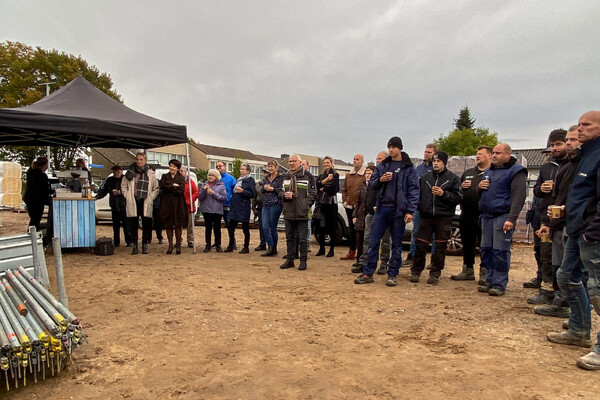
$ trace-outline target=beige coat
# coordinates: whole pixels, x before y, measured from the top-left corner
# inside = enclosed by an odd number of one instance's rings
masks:
[[[136,203],[135,198],[135,180],[128,180],[124,175],[121,185],[121,190],[126,200],[126,216],[129,218],[137,217]],[[147,172],[149,180],[148,196],[144,201],[144,217],[152,218],[153,204],[154,199],[159,195],[159,185],[154,171],[149,168]]]

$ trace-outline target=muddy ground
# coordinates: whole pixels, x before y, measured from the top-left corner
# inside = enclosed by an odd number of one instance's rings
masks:
[[[70,308],[81,320],[89,342],[75,351],[73,364],[56,378],[5,393],[0,388],[2,398],[133,399],[370,399],[477,399],[482,398],[547,399],[598,398],[600,374],[576,368],[575,360],[589,351],[578,347],[555,345],[545,339],[546,332],[560,329],[562,319],[536,316],[525,300],[536,292],[520,285],[534,275],[535,265],[531,246],[514,245],[509,289],[504,297],[496,298],[477,293],[475,282],[450,282],[449,276],[460,271],[462,258],[449,257],[439,286],[408,283],[408,269],[401,270],[399,285],[390,289],[379,275],[374,284],[354,285],[349,262],[338,260],[348,249],[337,247],[335,258],[310,257],[308,271],[280,270],[281,258],[261,258],[258,251],[247,254],[202,254],[204,226],[195,227],[199,249],[197,255],[185,248],[182,255],[165,255],[166,245],[150,244],[150,254],[131,256],[128,248],[118,248],[114,256],[100,257],[85,251],[64,251],[63,258]],[[1,212],[0,236],[26,231],[27,215]],[[45,251],[54,294],[56,290],[51,249]],[[97,236],[112,236],[109,224],[97,227]],[[252,230],[252,249],[257,245],[258,231]],[[594,333],[600,328],[598,316],[593,315]],[[317,249],[314,239],[311,245],[314,254]]]

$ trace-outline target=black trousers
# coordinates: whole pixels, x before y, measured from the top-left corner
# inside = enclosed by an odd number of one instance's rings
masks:
[[[228,246],[233,247],[235,240],[235,231],[237,227],[238,223],[241,223],[244,236],[244,247],[248,247],[250,240],[249,221],[240,221],[229,219],[228,231],[229,237],[229,242]]]
[[[322,220],[318,221],[319,237],[319,241],[320,247],[325,247],[325,236],[328,235],[330,236],[330,247],[334,248],[336,242],[337,224],[337,212],[338,208],[337,204],[323,204],[318,207],[320,207],[322,216]]]
[[[27,210],[30,217],[29,226],[33,226],[36,228],[36,232],[40,230],[40,225],[43,214],[44,209],[44,205],[40,205],[42,206],[32,206],[34,207],[27,206]]]
[[[222,214],[210,213],[203,213],[205,224],[205,242],[206,246],[211,246],[211,233],[214,233],[214,244],[217,246],[221,246],[221,222]]]
[[[307,240],[308,230],[308,220],[297,220],[285,219],[285,228],[287,249],[287,253],[286,257],[288,261],[293,261],[295,257],[296,247],[296,236],[299,243],[299,255],[300,259],[306,261],[308,252],[308,244]]]
[[[163,237],[162,233],[164,226],[163,228],[162,222],[160,218],[159,208],[153,208],[153,230],[154,228],[156,234],[156,238],[163,241]]]
[[[482,232],[479,223],[479,215],[463,215],[460,221],[460,229],[461,239],[463,246],[463,264],[467,267],[473,269],[475,264],[475,259],[477,242],[481,240],[481,236]]]
[[[349,250],[351,251],[355,251],[356,249],[356,237],[353,220],[353,211],[355,210],[351,209],[345,208],[348,221],[349,225],[349,244],[350,242]]]
[[[131,239],[133,243],[137,243],[139,238],[138,227],[138,217],[141,217],[142,221],[142,243],[150,243],[152,234],[152,218],[144,217],[144,199],[136,199],[136,205],[137,215],[136,217],[128,218],[129,227],[131,235]]]
[[[112,222],[113,232],[113,237],[114,245],[119,247],[120,243],[120,230],[122,227],[124,234],[125,241],[128,245],[132,240],[131,235],[129,229],[130,229],[127,219],[125,210],[118,211],[114,209],[111,209]]]
[[[430,276],[439,277],[445,266],[445,253],[452,226],[452,217],[434,217],[428,218],[422,216],[416,245],[417,246],[413,264],[411,270],[412,274],[420,275],[425,267],[426,255],[433,234],[435,234],[435,251],[433,255],[433,260],[432,267],[430,271]]]

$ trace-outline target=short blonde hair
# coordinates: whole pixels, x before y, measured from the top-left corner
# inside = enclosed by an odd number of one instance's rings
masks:
[[[207,173],[207,177],[208,175],[212,175],[216,177],[219,182],[221,180],[221,176],[220,172],[216,169],[209,169]]]

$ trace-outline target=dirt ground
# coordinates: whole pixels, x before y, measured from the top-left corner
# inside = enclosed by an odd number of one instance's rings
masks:
[[[202,253],[204,227],[196,227],[197,255],[185,248],[182,255],[165,255],[166,245],[150,244],[150,255],[131,256],[128,248],[120,247],[112,257],[99,257],[87,251],[64,251],[63,258],[70,309],[80,318],[89,342],[75,351],[73,364],[56,378],[5,393],[0,384],[0,395],[5,398],[136,399],[371,399],[477,399],[482,398],[543,399],[598,398],[600,374],[576,368],[575,360],[589,350],[552,344],[544,337],[548,331],[559,330],[563,319],[536,316],[525,299],[536,292],[520,285],[534,275],[535,265],[531,246],[514,245],[509,287],[505,297],[495,298],[476,292],[476,282],[450,282],[449,276],[460,271],[462,259],[450,256],[439,286],[408,283],[408,270],[402,268],[398,287],[386,287],[384,277],[376,276],[375,284],[354,285],[349,262],[338,260],[348,248],[338,246],[335,258],[310,257],[307,271],[280,270],[281,258],[262,258],[257,251],[246,255]],[[26,231],[27,215],[1,212],[0,236]],[[45,251],[53,290],[56,294],[52,251]],[[97,226],[97,236],[112,236],[110,225]],[[258,231],[252,230],[252,249],[258,244]],[[593,315],[594,333],[600,328],[598,316]]]

